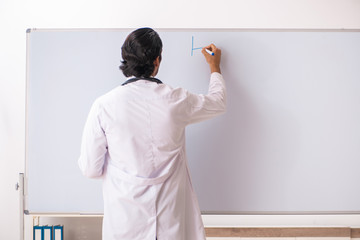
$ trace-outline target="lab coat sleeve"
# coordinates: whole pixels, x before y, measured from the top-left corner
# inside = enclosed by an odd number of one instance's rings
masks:
[[[81,152],[80,157],[78,161],[79,166],[83,174],[84,175],[90,178],[96,178],[102,176],[104,168],[107,150],[107,142],[105,134],[101,126],[100,116],[101,110],[99,103],[96,100],[89,113],[83,132],[81,147]]]
[[[188,119],[188,123],[190,124],[206,120],[221,114],[226,111],[226,89],[224,79],[220,73],[215,72],[211,74],[208,92],[206,95],[201,94],[199,95],[191,93],[188,93],[188,102],[189,106]]]

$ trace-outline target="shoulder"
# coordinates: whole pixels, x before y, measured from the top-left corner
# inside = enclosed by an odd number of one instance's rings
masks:
[[[97,115],[101,114],[105,108],[108,108],[112,101],[113,102],[115,101],[111,99],[115,98],[114,97],[114,95],[116,88],[102,95],[97,97],[93,102],[91,108],[91,112]]]
[[[160,96],[161,95],[167,98],[184,98],[188,95],[188,91],[186,89],[179,87],[175,87],[175,88],[167,84],[162,84],[158,86],[156,90]]]

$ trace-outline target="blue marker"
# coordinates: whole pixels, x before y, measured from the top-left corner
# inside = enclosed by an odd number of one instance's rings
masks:
[[[207,49],[205,49],[207,53],[213,56],[214,56],[214,53],[211,51]]]

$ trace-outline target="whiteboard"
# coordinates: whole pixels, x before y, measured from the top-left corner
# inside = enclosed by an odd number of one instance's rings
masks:
[[[209,69],[198,48],[214,42],[222,51],[222,71],[228,88],[228,109],[226,114],[209,121],[187,127],[187,151],[193,184],[203,213],[236,213],[240,214],[277,213],[360,213],[360,31],[309,31],[251,30],[157,29],[163,41],[163,57],[158,77],[165,83],[175,87],[184,87],[195,93],[206,93],[209,79]],[[120,47],[131,29],[48,30],[34,29],[27,32],[27,67],[26,208],[28,212],[45,213],[103,213],[101,180],[88,179],[82,176],[77,166],[84,123],[92,103],[97,97],[126,81],[119,68],[121,57]]]

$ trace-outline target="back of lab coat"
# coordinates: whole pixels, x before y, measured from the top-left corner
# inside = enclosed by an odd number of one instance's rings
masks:
[[[103,240],[125,239],[138,240],[170,239],[175,240],[193,240],[206,239],[197,198],[192,186],[187,162],[185,144],[185,127],[190,124],[208,119],[223,113],[226,107],[226,95],[224,81],[220,73],[212,73],[210,79],[209,90],[206,95],[193,94],[182,88],[173,88],[165,84],[160,84],[145,80],[140,80],[124,86],[119,86],[95,101],[91,109],[84,129],[79,166],[85,176],[95,178],[101,178],[103,182],[104,213],[103,228]]]

